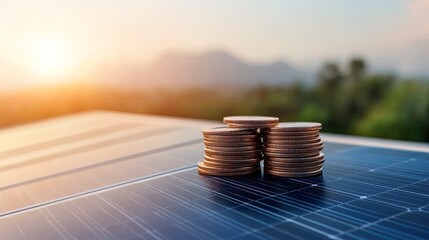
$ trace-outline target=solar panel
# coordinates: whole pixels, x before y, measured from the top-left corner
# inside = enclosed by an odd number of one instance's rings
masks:
[[[326,160],[322,176],[307,178],[278,178],[258,174],[250,176],[226,178],[205,176],[197,174],[196,163],[203,155],[200,127],[209,124],[205,122],[105,113],[89,113],[4,131],[0,140],[7,142],[7,137],[21,139],[18,145],[10,144],[2,149],[0,154],[5,161],[1,163],[0,208],[0,239],[248,239],[429,239],[429,151],[413,151],[339,143],[334,136],[324,135]],[[68,130],[60,132],[65,125]]]

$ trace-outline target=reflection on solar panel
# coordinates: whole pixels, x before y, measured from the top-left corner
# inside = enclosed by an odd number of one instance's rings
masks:
[[[326,138],[326,158],[323,175],[317,177],[289,179],[257,175],[245,177],[223,178],[198,175],[195,164],[203,155],[199,127],[205,124],[171,119],[127,116],[104,113],[92,113],[52,121],[47,123],[4,131],[4,136],[14,134],[14,138],[28,139],[31,134],[34,139],[4,145],[1,151],[0,174],[0,239],[244,239],[425,239],[429,238],[429,153],[363,146],[330,143]],[[60,134],[52,131],[66,125],[68,129]],[[88,128],[88,122],[98,123],[105,118],[104,124],[95,124]],[[35,139],[35,135],[44,137]],[[0,142],[8,140],[2,137]]]

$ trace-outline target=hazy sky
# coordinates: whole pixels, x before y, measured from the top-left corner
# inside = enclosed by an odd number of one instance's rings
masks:
[[[112,0],[87,0],[83,1],[47,0],[30,1],[14,0],[0,0],[0,80],[25,80],[29,78],[46,78],[55,77],[72,78],[85,76],[101,65],[114,61],[134,61],[149,62],[164,52],[174,50],[200,52],[212,49],[224,49],[249,61],[259,62],[277,60],[285,60],[297,65],[313,64],[328,59],[340,59],[362,54],[380,65],[392,66],[407,71],[420,71],[426,67],[429,53],[429,0],[324,0],[310,1],[296,0],[262,1],[238,0],[234,1],[220,0],[213,1],[191,0],[176,1]]]

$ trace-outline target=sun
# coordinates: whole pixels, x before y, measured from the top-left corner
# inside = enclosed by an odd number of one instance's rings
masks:
[[[62,42],[56,39],[52,38],[38,38],[32,40],[28,47],[28,64],[32,76],[38,81],[62,81],[71,76],[69,76],[72,63],[71,60],[71,52],[69,48]]]

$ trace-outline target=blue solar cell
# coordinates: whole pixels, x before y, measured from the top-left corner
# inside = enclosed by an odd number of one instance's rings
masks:
[[[368,199],[363,199],[355,201],[350,202],[345,204],[348,208],[353,209],[362,213],[382,219],[391,216],[393,216],[400,213],[404,211],[404,209],[399,207],[397,207],[387,204],[374,201],[367,198]]]
[[[362,212],[357,209],[352,209],[348,207],[345,205],[340,205],[324,210],[323,209],[320,213],[330,217],[334,219],[356,227],[358,227],[370,222],[374,222],[379,220],[379,218]]]
[[[396,206],[408,208],[419,208],[424,206],[428,204],[429,202],[429,196],[427,195],[405,191],[399,190],[394,190],[387,192],[374,196],[372,199],[383,203],[387,203]]]
[[[257,175],[242,177],[224,178],[199,175],[196,168],[170,173],[113,189],[94,193],[27,211],[20,212],[0,218],[0,237],[22,239],[62,238],[91,239],[251,239],[324,239],[329,238],[352,239],[429,239],[429,203],[429,154],[378,148],[360,147],[344,147],[340,151],[328,150],[323,175],[310,178],[291,179]],[[26,229],[21,233],[18,229]]]
[[[318,213],[313,213],[305,215],[298,219],[296,219],[296,221],[302,224],[318,229],[320,229],[325,232],[333,235],[342,233],[343,232],[350,230],[354,228],[354,226],[343,221],[332,217],[325,213],[321,212],[316,212]]]
[[[164,227],[157,230],[157,234],[158,232],[162,238],[169,239],[203,239],[207,237],[208,236],[201,232],[192,231],[194,230],[191,228],[184,228],[176,224],[171,224],[173,225],[168,225]]]

